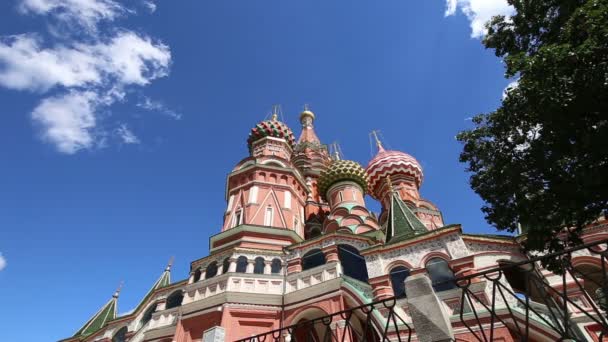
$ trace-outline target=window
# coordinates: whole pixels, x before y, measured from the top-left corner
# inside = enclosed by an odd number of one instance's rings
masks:
[[[262,274],[264,273],[265,263],[263,258],[261,257],[257,257],[255,260],[254,269],[254,273],[257,274]]]
[[[239,273],[245,273],[247,268],[247,259],[245,256],[241,256],[237,259],[237,263],[236,272]]]
[[[357,199],[357,193],[353,188],[352,193],[352,197],[355,202]]]
[[[269,206],[266,209],[264,217],[264,226],[272,226],[273,220],[273,208]]]
[[[249,196],[248,203],[256,203],[258,194],[258,187],[256,186],[252,186],[249,192]]]
[[[284,194],[284,208],[290,209],[291,207],[291,192],[287,191]]]
[[[271,272],[272,274],[276,274],[281,273],[282,265],[281,260],[276,258],[272,260],[271,267]]]
[[[365,259],[361,256],[356,248],[349,245],[338,245],[338,254],[339,258],[344,274],[350,277],[363,282],[368,282],[368,274]]]
[[[112,342],[125,342],[126,340],[126,335],[128,331],[128,328],[125,326],[118,330],[116,333],[112,338]]]
[[[194,272],[193,282],[198,282],[200,280],[201,276],[201,271],[202,270],[198,269]]]
[[[181,290],[176,290],[178,291],[175,291],[167,297],[166,305],[166,309],[169,309],[177,307],[182,305],[181,304],[183,299],[183,295]]]
[[[294,217],[294,229],[297,230],[298,230],[299,226],[299,221],[297,217],[295,215]]]
[[[157,305],[158,304],[153,304],[153,305],[149,307],[143,315],[141,320],[140,323],[140,327],[144,327],[151,319],[152,318],[152,314],[155,312]]]
[[[403,266],[398,266],[391,269],[390,273],[390,277],[392,288],[393,288],[394,296],[406,296],[405,290],[405,286],[404,282],[406,278],[410,275],[410,270]]]
[[[230,265],[230,261],[228,257],[224,259],[222,267],[222,273],[227,273],[229,270]]]
[[[234,195],[232,195],[229,197],[229,201],[228,203],[227,210],[225,211],[229,212],[231,211],[234,199]]]
[[[343,193],[341,190],[339,193],[339,202],[342,202],[343,200]]]
[[[242,224],[242,218],[243,214],[242,209],[237,209],[233,217],[233,222],[232,227]]]
[[[302,258],[302,269],[305,270],[320,266],[325,264],[326,263],[325,256],[321,250],[319,249],[313,249],[305,254]]]
[[[217,273],[218,268],[217,263],[218,262],[213,262],[207,266],[206,270],[206,274],[205,278],[208,279],[214,277]]]
[[[434,290],[437,292],[449,290],[455,288],[456,286],[453,273],[448,264],[444,259],[438,258],[431,258],[426,264],[426,269],[429,276],[433,285]]]

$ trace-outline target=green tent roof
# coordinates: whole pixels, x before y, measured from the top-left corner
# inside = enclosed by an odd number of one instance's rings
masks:
[[[386,236],[386,243],[394,242],[409,238],[419,234],[426,233],[428,229],[399,197],[397,193],[393,193],[389,210],[388,217],[384,225]]]
[[[77,331],[74,336],[81,336],[85,337],[94,333],[103,327],[107,322],[116,318],[117,314],[117,302],[119,291],[119,289],[106,304],[90,319],[84,324],[84,326]]]

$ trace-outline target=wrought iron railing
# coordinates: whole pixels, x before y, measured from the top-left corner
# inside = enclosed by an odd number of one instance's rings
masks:
[[[452,314],[452,321],[459,321],[469,333],[469,337],[481,342],[495,341],[501,328],[522,341],[539,340],[557,341],[561,340],[580,341],[595,340],[599,341],[608,340],[608,324],[606,313],[608,306],[608,281],[606,269],[608,253],[608,240],[581,245],[559,252],[535,257],[519,262],[504,264],[481,272],[457,277],[446,282],[454,282],[461,291],[459,304]],[[393,297],[291,325],[239,340],[239,342],[295,342],[313,341],[318,342],[371,341],[411,341],[414,327],[408,315],[405,297]],[[538,264],[548,262],[561,265],[561,271],[557,273],[540,272]],[[572,258],[579,255],[587,258],[587,265],[594,264],[595,272],[591,273],[588,266],[574,265]]]

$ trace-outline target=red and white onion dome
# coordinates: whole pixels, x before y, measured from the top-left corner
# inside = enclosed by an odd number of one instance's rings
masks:
[[[247,141],[248,145],[251,151],[253,143],[263,138],[268,137],[280,138],[285,140],[289,146],[293,149],[296,143],[294,135],[290,128],[284,123],[278,120],[276,115],[273,115],[272,119],[260,122],[256,126],[252,128]]]
[[[381,148],[378,153],[368,164],[366,171],[369,177],[369,189],[372,196],[378,199],[382,196],[379,192],[382,187],[383,182],[386,182],[387,175],[393,178],[400,175],[413,178],[418,189],[423,181],[423,174],[422,167],[416,159],[407,153],[396,151],[385,150]]]

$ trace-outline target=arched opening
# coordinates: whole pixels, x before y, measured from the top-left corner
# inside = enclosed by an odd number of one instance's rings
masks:
[[[182,290],[177,290],[172,293],[167,297],[166,304],[166,309],[169,309],[181,306],[183,298]]]
[[[128,330],[127,326],[124,326],[117,331],[112,338],[112,342],[126,342],[126,335],[128,331]]]
[[[194,273],[193,282],[197,282],[200,281],[201,277],[201,273],[202,273],[200,269],[197,269]]]
[[[311,239],[317,237],[321,235],[321,229],[317,226],[312,227],[314,228],[309,229],[306,239]]]
[[[441,258],[436,257],[431,259],[426,263],[425,267],[432,283],[433,287],[436,292],[446,291],[451,289],[456,288],[456,284],[454,280],[454,275],[448,264],[445,260]]]
[[[543,289],[544,283],[535,271],[532,265],[524,265],[517,267],[508,267],[514,262],[506,260],[499,260],[498,264],[503,270],[503,275],[515,293],[527,297],[536,302],[542,302],[547,298],[542,298],[546,295],[546,291]]]
[[[255,259],[254,268],[254,274],[262,274],[264,273],[265,263],[263,258],[262,257],[258,257]]]
[[[282,264],[280,259],[275,258],[275,259],[272,260],[271,267],[271,273],[274,274],[278,274],[280,273],[282,268]]]
[[[354,247],[349,245],[342,244],[338,246],[338,254],[339,258],[344,274],[350,277],[363,282],[368,282],[368,274],[365,260],[360,254],[358,250]]]
[[[148,308],[143,315],[141,320],[140,323],[140,327],[143,327],[151,320],[152,316],[156,309],[157,305],[158,304],[154,304]]]
[[[574,266],[573,273],[576,276],[586,292],[595,302],[598,306],[604,310],[608,310],[608,288],[605,287],[608,280],[608,274],[604,275],[603,276],[601,266],[588,263],[585,263]]]
[[[390,275],[390,279],[394,295],[398,297],[402,296],[406,296],[405,286],[404,282],[406,278],[410,275],[410,271],[407,267],[403,266],[398,266],[391,269],[389,273]]]
[[[217,273],[218,269],[217,262],[213,261],[215,262],[213,262],[207,266],[205,274],[206,274],[206,279],[208,279],[214,277]]]
[[[244,256],[239,256],[237,260],[236,272],[239,273],[245,273],[247,268],[247,258]]]
[[[313,249],[305,254],[302,258],[302,269],[305,270],[320,266],[325,264],[326,262],[325,256],[321,250],[319,249]]]
[[[293,331],[291,341],[311,341],[313,342],[324,341],[326,327],[322,322],[318,321],[313,324],[310,321],[327,315],[327,313],[319,308],[314,307],[305,310],[297,315],[292,322],[292,324],[297,324],[297,327]]]
[[[224,274],[228,272],[230,265],[230,261],[228,257],[223,260],[222,269],[222,273]]]

